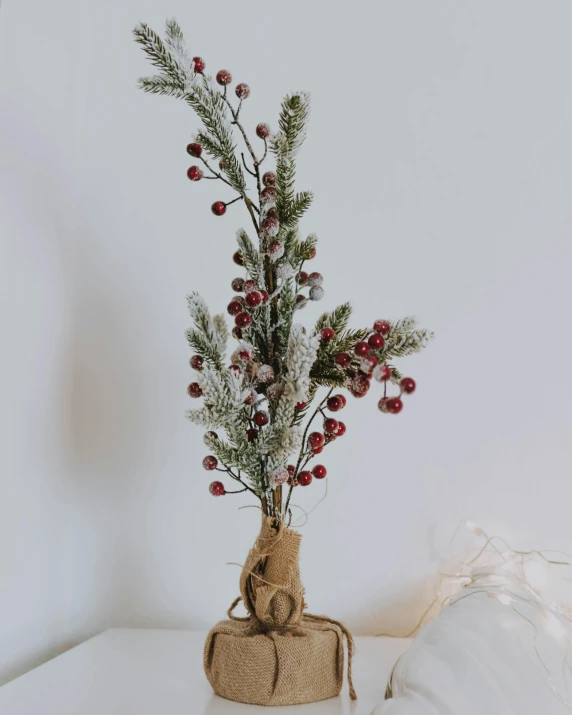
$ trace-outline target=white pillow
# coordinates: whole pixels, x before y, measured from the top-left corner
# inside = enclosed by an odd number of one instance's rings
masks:
[[[569,651],[572,643],[572,629],[568,621],[549,609],[516,580],[487,578],[474,580],[470,587],[464,588],[449,605],[445,606],[438,617],[422,629],[407,652],[398,661],[391,680],[391,697],[375,709],[375,715],[562,715],[572,713],[572,678],[570,671]]]

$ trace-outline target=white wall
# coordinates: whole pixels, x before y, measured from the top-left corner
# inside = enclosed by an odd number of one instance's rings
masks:
[[[420,385],[399,418],[378,414],[374,396],[350,403],[344,414],[349,434],[323,455],[330,474],[327,500],[312,513],[304,530],[303,572],[310,609],[343,619],[359,633],[398,629],[416,622],[422,579],[437,568],[445,544],[460,519],[469,517],[518,544],[572,548],[570,459],[570,294],[572,157],[570,80],[572,6],[563,1],[402,2],[304,3],[221,2],[215,4],[149,0],[40,2],[7,0],[0,13],[2,90],[8,111],[2,116],[3,212],[8,258],[4,280],[5,412],[0,536],[1,606],[0,670],[6,671],[110,623],[204,628],[222,616],[237,592],[238,568],[257,530],[256,512],[236,508],[249,500],[209,497],[201,431],[184,422],[189,377],[185,293],[199,289],[213,309],[223,310],[231,294],[233,235],[248,219],[239,205],[217,220],[208,209],[213,200],[229,196],[212,182],[189,184],[185,147],[198,123],[182,102],[139,94],[134,82],[150,70],[129,32],[142,19],[160,31],[165,15],[177,15],[194,53],[204,56],[211,71],[224,67],[253,88],[243,114],[248,125],[275,120],[281,95],[293,88],[313,92],[312,126],[300,161],[300,186],[315,189],[316,200],[302,227],[322,237],[315,268],[325,274],[326,299],[301,315],[310,324],[319,312],[350,297],[355,307],[354,325],[414,313],[437,332],[437,341],[425,353],[402,364]],[[295,492],[307,511],[322,497],[323,484]]]

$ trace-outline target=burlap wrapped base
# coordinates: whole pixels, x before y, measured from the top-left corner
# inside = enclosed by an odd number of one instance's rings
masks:
[[[204,666],[207,677],[215,692],[222,697],[239,702],[269,706],[299,704],[318,701],[339,695],[343,682],[344,658],[344,637],[348,644],[348,677],[351,699],[356,698],[351,679],[352,637],[343,625],[326,617],[304,613],[304,591],[300,581],[298,560],[301,535],[287,528],[274,530],[271,519],[264,518],[260,534],[244,565],[240,582],[241,597],[235,600],[228,612],[230,620],[221,621],[210,632],[205,643]],[[231,613],[241,599],[249,614],[246,618],[238,618]]]

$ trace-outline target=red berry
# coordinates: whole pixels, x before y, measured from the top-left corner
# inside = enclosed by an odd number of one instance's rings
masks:
[[[320,445],[322,446],[312,448],[312,452],[314,455],[318,455],[319,454],[323,451],[324,447],[324,445]]]
[[[212,204],[211,209],[214,215],[221,216],[226,212],[226,204],[221,201],[217,201]]]
[[[342,404],[342,407],[345,407],[347,403],[346,397],[342,394],[338,394],[337,397],[337,398],[341,400]]]
[[[387,335],[391,328],[391,326],[389,322],[385,320],[376,320],[373,326],[373,332],[383,335]]]
[[[258,306],[262,303],[262,296],[260,292],[256,291],[248,292],[245,299],[246,304],[250,307],[254,308]]]
[[[203,459],[202,464],[205,470],[210,471],[214,470],[218,466],[218,462],[216,458],[212,455],[208,455]]]
[[[249,279],[244,282],[243,286],[243,290],[247,293],[258,290],[258,286],[256,282],[256,281]]]
[[[270,128],[268,124],[264,123],[259,123],[256,128],[256,132],[257,136],[263,139],[266,139],[270,134]]]
[[[403,407],[403,403],[401,399],[397,397],[393,397],[388,399],[386,403],[386,408],[389,413],[393,414],[397,414],[401,411]]]
[[[287,466],[287,470],[288,472],[290,477],[294,476],[296,469],[294,465],[289,465]]]
[[[351,362],[352,362],[352,358],[350,354],[346,352],[342,352],[337,355],[335,359],[336,364],[340,367],[344,369],[350,366]]]
[[[308,486],[312,481],[312,474],[310,471],[304,470],[298,474],[297,480],[299,485],[304,486]]]
[[[230,315],[235,316],[239,314],[242,310],[243,308],[242,304],[238,301],[234,300],[229,303],[227,307],[227,311]]]
[[[232,335],[235,339],[239,340],[242,339],[243,333],[242,335],[242,330],[236,326],[232,328]]]
[[[330,396],[327,401],[327,405],[328,409],[334,412],[338,411],[344,407],[344,405],[341,399],[341,395]]]
[[[227,70],[221,70],[216,74],[216,79],[217,83],[223,86],[228,85],[232,81],[232,77],[231,73]]]
[[[323,427],[325,433],[336,434],[339,426],[337,419],[329,418],[324,421]]]
[[[233,260],[237,265],[244,266],[244,262],[241,254],[240,251],[236,251],[233,255]]]
[[[203,173],[201,169],[197,166],[191,166],[187,171],[188,178],[192,181],[198,181],[203,178]]]
[[[305,409],[307,405],[307,403],[305,402],[298,402],[297,404],[296,402],[295,408],[297,411],[301,411]]]
[[[353,378],[351,385],[351,390],[354,397],[362,397],[368,392],[370,385],[369,381],[365,375],[359,374]]]
[[[268,216],[260,223],[260,228],[265,237],[272,237],[276,236],[279,230],[279,222],[277,218],[273,216]]]
[[[187,145],[187,153],[192,156],[196,158],[200,157],[202,153],[202,147],[200,144],[196,143],[191,143]]]
[[[328,342],[337,336],[333,329],[328,327],[321,330],[321,338],[322,342]]]
[[[193,65],[195,73],[202,73],[205,68],[206,65],[204,61],[201,57],[193,57],[192,60]]]
[[[235,92],[238,98],[245,99],[249,97],[250,93],[250,89],[248,85],[244,83],[240,83],[235,87]]]
[[[210,484],[209,489],[210,493],[214,496],[220,496],[225,494],[225,489],[223,484],[219,481],[215,481]]]
[[[336,436],[339,437],[343,436],[346,432],[346,424],[340,421],[338,424],[338,428],[336,432]]]
[[[313,476],[318,479],[322,479],[326,477],[327,473],[327,471],[326,466],[318,464],[320,465],[315,465],[312,471]]]
[[[295,303],[296,309],[301,309],[307,306],[307,299],[304,295],[300,294],[296,295],[296,299]]]
[[[368,338],[368,343],[371,348],[375,350],[382,348],[385,342],[383,336],[377,333],[375,333]]]
[[[307,260],[311,260],[311,259],[315,258],[317,251],[315,247],[312,247],[309,251],[307,255]]]
[[[319,432],[314,432],[309,435],[308,439],[308,443],[312,449],[314,449],[323,446],[324,442],[324,435]]]
[[[382,364],[384,365],[378,365],[373,371],[373,376],[377,381],[382,382],[387,382],[391,377],[391,370],[388,365]]]
[[[235,323],[236,327],[241,328],[246,328],[251,324],[252,320],[251,316],[245,312],[239,312],[235,317]]]
[[[360,366],[363,372],[365,372],[369,377],[373,370],[379,363],[379,358],[374,354],[369,354],[362,358]]]
[[[244,400],[244,404],[249,405],[249,406],[253,404],[256,398],[257,393],[253,390],[252,390]]]
[[[316,286],[321,286],[323,282],[323,276],[318,272],[313,272],[309,274],[308,279],[308,284],[313,287]]]
[[[265,290],[260,290],[260,293],[262,297],[262,303],[265,304],[267,303],[269,299],[269,295],[267,291]]]
[[[236,375],[234,376],[240,377],[242,374],[242,369],[239,365],[235,364],[231,364],[228,369]]]
[[[298,273],[297,273],[295,277],[296,283],[301,286],[303,286],[307,285],[308,281],[308,273],[302,271]]]
[[[201,370],[203,365],[204,359],[201,355],[195,355],[191,357],[190,361],[190,365],[193,369],[197,370]]]
[[[414,379],[409,377],[403,377],[400,382],[400,386],[403,392],[407,394],[411,394],[415,391],[416,387],[416,383]]]
[[[205,443],[209,443],[207,442],[214,439],[218,439],[218,434],[213,431],[209,431],[205,433],[204,438]]]
[[[256,428],[251,428],[247,430],[247,438],[248,442],[251,442],[258,438],[259,432]]]
[[[271,186],[271,187],[275,186],[276,182],[276,175],[274,172],[268,171],[262,176],[262,180],[263,184],[267,187]]]
[[[364,341],[360,341],[355,345],[354,350],[355,354],[361,357],[365,356],[369,353],[370,349],[369,344]]]
[[[189,385],[187,389],[188,394],[193,398],[199,398],[203,394],[201,389],[198,383],[195,382],[190,384]]]
[[[254,423],[259,427],[265,426],[269,421],[269,417],[267,412],[260,410],[255,413],[253,417]]]
[[[245,280],[240,277],[239,277],[232,279],[231,286],[234,292],[240,292],[244,290],[244,286]]]

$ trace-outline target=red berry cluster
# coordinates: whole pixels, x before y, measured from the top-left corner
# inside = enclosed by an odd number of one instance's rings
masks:
[[[324,280],[322,274],[318,272],[314,272],[308,273],[304,271],[299,271],[295,277],[295,281],[300,288],[309,287],[309,293],[307,298],[304,294],[298,292],[296,298],[296,309],[304,308],[307,304],[307,300],[318,301],[324,297],[324,290],[322,286]],[[332,329],[331,335],[327,333],[324,335],[322,330],[322,338],[323,342],[327,342],[335,337],[335,333]],[[314,247],[311,252],[305,260],[313,259],[317,253]]]
[[[259,288],[258,284],[253,280],[245,280],[239,277],[231,281],[231,286],[235,293],[245,293],[244,297],[240,295],[235,295],[227,307],[227,312],[234,317],[235,327],[232,334],[239,340],[242,336],[242,330],[249,327],[252,322],[252,315],[254,311],[267,304],[270,296],[266,290]],[[236,252],[232,259],[238,264],[242,259],[239,252]]]

